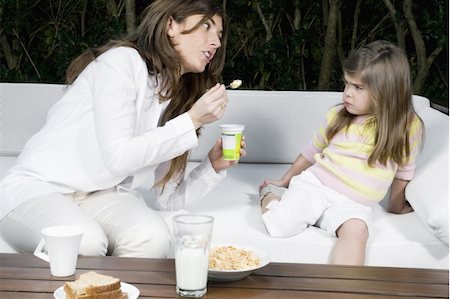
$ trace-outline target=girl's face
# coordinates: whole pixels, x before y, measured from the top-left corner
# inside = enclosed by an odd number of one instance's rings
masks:
[[[344,80],[345,86],[343,94],[343,102],[345,107],[348,112],[354,115],[364,115],[373,113],[373,108],[372,103],[370,99],[369,93],[365,85],[361,81],[360,76],[354,76],[352,77],[345,73],[344,76]]]
[[[178,23],[172,18],[169,19],[167,33],[172,42],[173,45],[181,60],[182,74],[191,72],[194,73],[200,73],[204,71],[207,65],[213,58],[217,50],[221,45],[221,41],[223,29],[222,24],[222,18],[218,15],[214,15],[212,18],[205,21],[195,30],[187,34],[181,33],[193,28],[203,19],[204,15],[194,15],[187,17],[183,22]]]

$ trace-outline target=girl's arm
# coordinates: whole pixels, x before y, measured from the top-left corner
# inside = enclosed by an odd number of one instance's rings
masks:
[[[282,181],[286,183],[287,184],[283,187],[287,187],[292,177],[297,175],[299,174],[308,168],[313,164],[310,162],[300,154],[285,174],[282,178]]]
[[[408,157],[404,157],[405,161],[404,165],[399,165],[391,186],[390,198],[389,202],[388,211],[392,213],[401,214],[412,212],[413,208],[409,204],[405,197],[405,189],[410,180],[413,178],[416,165],[416,158],[422,147],[423,129],[423,124],[419,117],[415,115],[413,120],[410,125],[409,140],[410,152]]]
[[[405,195],[405,189],[409,181],[402,180],[394,178],[391,188],[390,197],[389,201],[388,212],[398,214],[403,214],[408,213],[413,211],[412,207],[409,204],[406,200]]]
[[[288,170],[280,180],[265,180],[259,187],[259,191],[267,185],[271,184],[282,187],[288,187],[290,181],[292,177],[299,174],[303,171],[310,167],[313,164],[307,160],[301,153]],[[272,197],[263,197],[261,204],[261,213],[263,214],[269,211],[267,207],[270,202],[274,200],[280,200]]]
[[[288,187],[290,181],[292,177],[299,174],[303,171],[308,168],[313,164],[306,159],[305,159],[301,153],[288,170],[280,180],[271,180],[267,179],[261,184],[259,188],[260,190],[268,184],[271,184],[282,187]]]

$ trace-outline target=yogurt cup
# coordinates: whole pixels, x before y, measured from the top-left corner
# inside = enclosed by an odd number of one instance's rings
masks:
[[[222,144],[223,154],[223,159],[229,161],[235,161],[240,159],[240,151],[241,147],[242,133],[245,127],[244,125],[238,124],[223,124],[225,125],[220,125],[221,131]]]

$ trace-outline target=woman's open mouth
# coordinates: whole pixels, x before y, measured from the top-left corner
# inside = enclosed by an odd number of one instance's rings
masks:
[[[202,51],[207,61],[209,62],[213,59],[214,55],[215,54],[213,54],[209,51]]]

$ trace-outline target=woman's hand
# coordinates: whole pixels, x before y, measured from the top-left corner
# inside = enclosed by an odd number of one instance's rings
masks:
[[[196,101],[192,107],[188,112],[196,129],[197,129],[203,125],[210,123],[219,119],[223,116],[227,102],[228,102],[226,90],[224,85],[218,83],[206,92]]]
[[[228,161],[223,159],[222,148],[222,143],[221,139],[218,139],[208,154],[208,156],[210,160],[213,167],[217,173],[223,170],[231,167],[239,163],[237,162],[239,161]],[[241,158],[245,156],[246,155],[245,146],[246,148],[245,138],[246,137],[242,136],[240,154]]]

